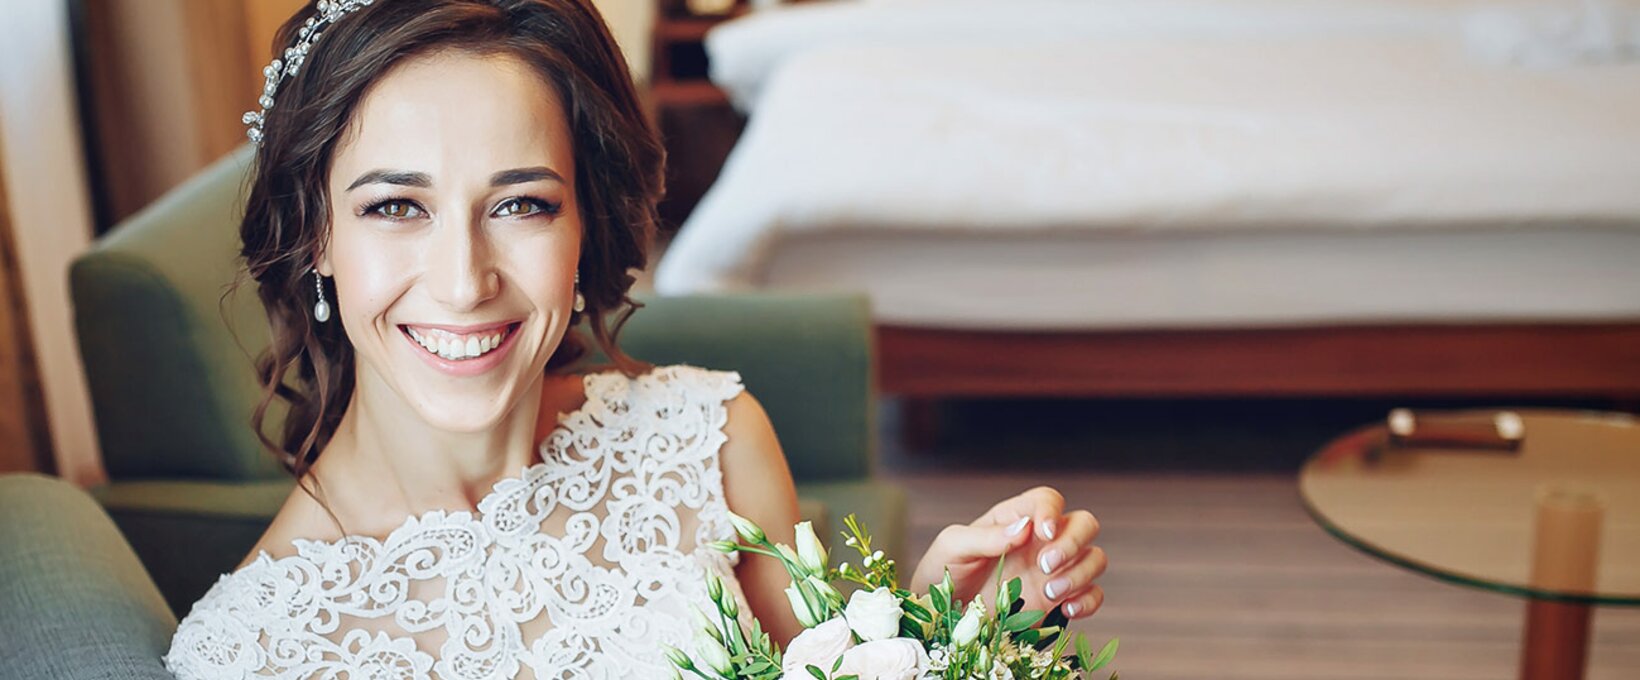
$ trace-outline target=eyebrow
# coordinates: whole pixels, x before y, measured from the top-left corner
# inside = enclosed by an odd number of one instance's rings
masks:
[[[490,185],[494,187],[544,180],[549,180],[566,183],[560,174],[545,166],[535,166],[524,168],[517,168],[498,172],[491,176]]]
[[[347,187],[348,192],[367,184],[381,183],[422,188],[429,188],[432,184],[431,177],[427,173],[381,169],[365,172]],[[566,183],[560,174],[544,165],[498,171],[491,176],[490,185],[496,187],[546,180]]]

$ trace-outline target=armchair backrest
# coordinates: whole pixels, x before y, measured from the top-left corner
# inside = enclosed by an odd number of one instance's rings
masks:
[[[71,265],[70,278],[78,336],[106,466],[112,480],[195,478],[226,480],[272,479],[286,475],[251,432],[248,421],[259,395],[251,361],[269,342],[266,321],[252,285],[231,289],[240,273],[238,228],[251,149],[246,147],[223,159],[110,232]],[[779,434],[796,478],[807,481],[862,478],[870,469],[872,411],[869,312],[865,299],[855,296],[757,295],[671,298],[646,297],[622,336],[623,347],[634,357],[663,364],[684,363],[740,371],[747,386],[765,406]]]

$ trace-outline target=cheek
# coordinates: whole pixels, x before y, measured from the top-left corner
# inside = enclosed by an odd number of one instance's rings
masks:
[[[578,265],[580,242],[578,231],[565,230],[558,233],[545,234],[503,245],[498,250],[506,264],[502,266],[508,274],[506,278],[538,307],[545,309],[564,307],[567,315],[567,306],[573,295],[572,282]]]
[[[347,318],[369,318],[380,314],[385,306],[397,299],[416,268],[417,255],[414,250],[392,240],[371,238],[358,233],[357,228],[340,228],[332,240],[329,254],[342,314]]]

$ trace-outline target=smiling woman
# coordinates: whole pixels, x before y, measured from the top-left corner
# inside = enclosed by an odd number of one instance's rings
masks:
[[[766,414],[733,373],[686,366],[648,366],[621,353],[615,336],[634,306],[628,294],[654,222],[662,155],[612,40],[588,0],[320,0],[280,31],[292,47],[268,71],[261,111],[245,116],[259,147],[241,231],[244,258],[270,320],[272,343],[258,363],[265,396],[253,421],[259,430],[278,401],[288,406],[282,437],[263,436],[300,482],[244,562],[217,581],[180,624],[165,663],[180,678],[257,677],[395,678],[660,677],[669,671],[661,644],[687,645],[697,630],[691,611],[713,605],[706,583],[717,583],[779,643],[794,637],[798,625],[784,593],[789,575],[772,560],[740,561],[709,546],[734,537],[731,511],[770,527],[792,527],[798,518],[794,484]],[[950,567],[957,597],[977,595],[1002,552],[1021,551],[1007,569],[1028,584],[1027,605],[1086,617],[1103,597],[1093,581],[1105,567],[1092,514],[1065,511],[1056,492],[1040,489],[1001,503],[971,526],[951,526],[931,548],[915,580],[925,587]],[[570,369],[587,351],[577,327],[582,324],[614,367],[582,375]]]

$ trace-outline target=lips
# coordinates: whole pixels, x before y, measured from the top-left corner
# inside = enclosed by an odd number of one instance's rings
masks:
[[[519,324],[514,322],[480,327],[458,328],[404,324],[400,327],[411,340],[429,354],[448,361],[469,361],[483,357],[501,347],[512,333],[516,331]]]

